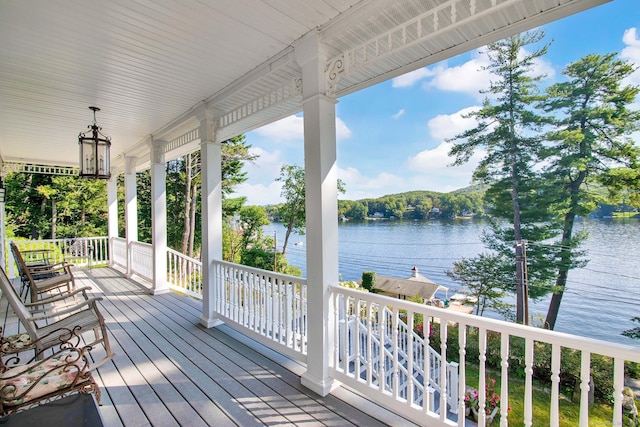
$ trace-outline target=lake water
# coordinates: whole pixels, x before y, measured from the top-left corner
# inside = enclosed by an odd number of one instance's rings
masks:
[[[639,325],[630,321],[631,317],[640,316],[640,224],[638,220],[584,219],[576,223],[576,230],[586,230],[590,235],[583,247],[587,250],[589,262],[585,268],[571,270],[555,330],[598,339],[639,346],[640,342],[620,335],[622,331]],[[460,220],[410,221],[385,221],[347,222],[339,224],[339,267],[341,280],[358,280],[364,271],[374,271],[378,274],[401,278],[410,277],[412,266],[416,265],[420,273],[434,281],[449,288],[449,296],[461,287],[444,273],[451,269],[454,261],[474,256],[486,250],[480,240],[480,235],[487,225],[483,220]],[[292,236],[287,249],[289,263],[301,268],[306,277],[306,251],[305,236]],[[541,323],[546,314],[549,297],[530,302],[530,314],[538,316],[533,322]],[[285,227],[278,222],[264,228],[271,236],[275,230],[280,246],[284,240]],[[486,313],[491,317],[498,317],[494,314]]]

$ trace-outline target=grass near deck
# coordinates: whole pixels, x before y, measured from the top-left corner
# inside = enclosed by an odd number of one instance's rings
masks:
[[[509,405],[511,409],[508,416],[509,425],[524,425],[524,395],[525,385],[524,380],[510,376],[509,381]],[[532,395],[533,403],[533,426],[549,426],[551,393],[543,391],[543,387],[534,381],[534,390]],[[610,427],[612,423],[612,405],[595,402],[589,410],[589,427]],[[580,405],[569,400],[561,398],[560,405],[560,426],[567,427],[574,427],[579,424],[579,417]],[[467,385],[477,389],[478,385],[479,371],[477,366],[467,365],[466,369]],[[499,393],[501,377],[492,372],[486,376],[496,380],[496,389]],[[498,426],[499,414],[493,424]]]

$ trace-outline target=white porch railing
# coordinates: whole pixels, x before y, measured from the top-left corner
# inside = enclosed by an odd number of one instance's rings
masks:
[[[501,409],[496,416],[502,425],[507,425],[509,400],[524,402],[524,425],[533,426],[533,389],[534,363],[547,359],[550,366],[550,398],[549,405],[550,425],[558,427],[560,418],[560,388],[561,372],[569,368],[562,365],[561,354],[572,353],[578,361],[580,406],[579,425],[585,427],[589,426],[589,392],[591,387],[592,359],[595,355],[604,356],[612,365],[613,403],[612,426],[622,426],[622,396],[625,362],[640,362],[640,351],[636,348],[464,314],[337,286],[329,288],[335,305],[336,344],[331,371],[334,378],[360,391],[368,397],[422,424],[465,426],[466,362],[479,367],[478,390],[485,390],[489,357],[497,358],[497,372],[491,375],[500,378]],[[510,363],[524,366],[518,377],[524,377],[524,395],[509,395]],[[408,334],[403,325],[413,325],[420,315],[423,319],[424,340],[419,340],[416,334]],[[429,372],[429,386],[439,392],[435,402],[424,398],[423,372]],[[479,395],[479,426],[485,426],[487,403],[485,395],[482,391]],[[439,360],[450,360],[458,358],[459,375],[457,379],[452,369],[439,369]],[[440,347],[439,359],[422,356],[430,344],[430,330],[434,344]],[[512,353],[516,345],[522,349],[522,358],[517,361]],[[447,343],[460,349],[448,355]],[[467,358],[472,345],[477,358]],[[449,392],[455,384],[458,389],[455,395]],[[438,381],[431,379],[434,374],[440,377]],[[453,340],[446,339],[450,331]],[[400,320],[401,316],[406,317],[406,323]]]
[[[202,299],[202,264],[199,260],[192,258],[172,249],[168,248],[167,253],[167,267],[168,273],[167,280],[171,289],[184,293],[198,299]]]
[[[128,267],[128,256],[127,243],[125,239],[117,237],[111,238],[111,260],[112,264],[119,266],[125,269],[129,268]]]
[[[420,424],[438,426],[465,425],[465,396],[468,366],[476,368],[479,380],[470,386],[484,391],[489,375],[500,378],[501,409],[496,415],[501,425],[509,424],[508,402],[523,402],[525,426],[539,424],[534,418],[534,374],[542,361],[548,364],[549,398],[548,411],[551,427],[560,425],[561,379],[566,371],[575,368],[576,389],[579,396],[579,426],[588,427],[590,391],[594,388],[592,374],[603,376],[612,384],[612,426],[622,426],[622,395],[626,362],[640,363],[640,351],[636,348],[464,314],[337,286],[329,286],[329,295],[334,309],[331,313],[334,325],[335,347],[326,350],[332,355],[329,371],[331,377],[358,390],[374,402],[387,407]],[[307,280],[221,261],[215,261],[210,286],[214,287],[216,317],[242,332],[295,359],[307,362]],[[74,257],[78,265],[93,265],[111,262],[129,269],[132,273],[152,280],[152,245],[134,242],[127,247],[125,239],[113,238],[109,249],[106,237],[85,239],[59,239],[47,241],[16,241],[21,250],[50,249],[58,258]],[[168,279],[172,288],[201,299],[201,263],[168,249]],[[487,398],[479,392],[479,426],[486,425]],[[520,381],[522,392],[509,394],[509,384],[514,376]],[[421,324],[424,337],[418,332],[417,324]],[[568,352],[572,358],[570,362],[564,362]],[[604,358],[607,369],[601,368]]]
[[[130,274],[139,276],[150,281],[153,281],[153,247],[151,244],[134,241],[135,242],[130,242],[129,258],[130,256],[129,272]]]
[[[52,263],[66,261],[80,267],[91,267],[99,265],[106,265],[109,261],[109,246],[107,237],[89,237],[87,238],[70,238],[54,239],[32,240],[13,240],[20,251],[24,253],[30,251],[47,251],[43,255]],[[16,276],[16,267],[12,252],[9,249],[6,253],[8,254],[7,272],[11,278]]]
[[[242,329],[255,338],[297,360],[306,361],[307,347],[307,286],[306,279],[258,269],[222,261],[214,261],[214,271],[213,284],[215,291],[214,309],[219,319],[234,327]]]

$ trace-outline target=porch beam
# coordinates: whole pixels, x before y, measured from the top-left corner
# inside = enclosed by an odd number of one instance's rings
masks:
[[[152,291],[153,295],[168,293],[170,289],[167,280],[167,229],[166,212],[167,208],[166,199],[166,175],[164,149],[167,144],[165,141],[150,140],[151,184],[152,220],[153,272]]]
[[[306,211],[308,307],[308,333],[307,370],[301,377],[302,385],[325,397],[336,385],[329,374],[329,365],[334,344],[334,330],[331,303],[329,296],[329,286],[338,282],[338,239],[336,141],[335,118],[335,99],[326,96],[327,82],[324,73],[326,55],[322,52],[318,34],[313,32],[304,37],[295,48],[297,62],[301,66],[303,75],[302,87],[303,92]]]

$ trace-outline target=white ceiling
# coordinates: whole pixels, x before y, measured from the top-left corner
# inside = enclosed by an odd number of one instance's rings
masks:
[[[117,160],[125,154],[145,155],[147,137],[169,139],[193,127],[193,109],[204,102],[220,117],[277,90],[302,77],[293,55],[296,42],[309,32],[317,30],[330,58],[343,56],[347,66],[339,78],[336,93],[338,97],[526,29],[540,25],[601,3],[605,0],[187,0],[0,0],[0,156],[2,161],[65,166],[77,166],[77,137],[93,120],[89,106],[100,106],[96,121],[112,139],[112,167],[122,169]],[[294,96],[265,109],[245,114],[219,129],[219,137],[225,139],[301,110],[300,96]]]

